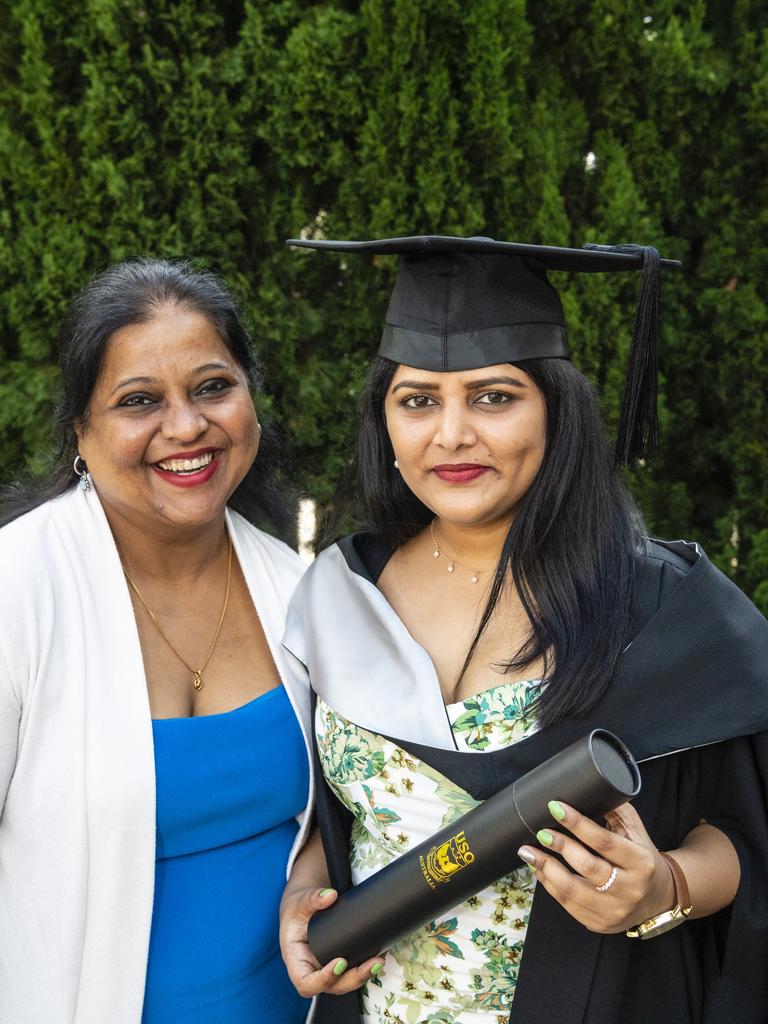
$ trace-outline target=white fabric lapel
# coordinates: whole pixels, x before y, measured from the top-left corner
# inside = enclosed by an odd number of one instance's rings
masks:
[[[155,788],[153,739],[146,681],[132,606],[113,537],[98,497],[93,490],[86,494],[79,490],[57,501],[52,511],[55,530],[61,542],[56,572],[63,585],[57,592],[72,594],[65,608],[58,609],[62,629],[69,630],[67,663],[59,667],[67,685],[80,688],[85,711],[85,768],[87,848],[87,909],[75,1022],[109,1020],[117,1024],[135,1024],[141,1017],[152,909],[155,857]],[[83,621],[66,621],[75,615]]]
[[[295,857],[305,841],[311,821],[311,810],[314,804],[314,777],[310,730],[310,695],[306,681],[296,676],[285,649],[280,644],[289,600],[304,571],[304,566],[293,552],[271,537],[258,531],[235,511],[227,510],[227,523],[236,553],[271,652],[302,732],[307,753],[310,776],[310,788],[308,796],[308,812],[300,816],[301,827],[292,848],[287,867],[289,875]]]
[[[284,646],[307,668],[313,690],[328,704],[357,725],[388,736],[445,749],[456,749],[432,660],[424,649],[411,636],[375,584],[350,570],[340,549],[335,544],[319,556],[302,579],[289,608]]]

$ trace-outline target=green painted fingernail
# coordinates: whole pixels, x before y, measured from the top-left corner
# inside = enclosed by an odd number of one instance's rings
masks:
[[[547,846],[551,846],[553,842],[553,836],[551,832],[547,830],[543,829],[537,832],[536,839],[543,845]]]
[[[548,808],[553,817],[559,821],[562,821],[565,817],[565,810],[558,802],[553,800],[548,803]]]
[[[378,975],[383,968],[384,964],[380,962],[376,962],[371,968],[371,974],[375,976]]]
[[[320,891],[319,895],[321,898],[325,896],[330,892],[332,891],[330,888],[326,887]]]
[[[349,965],[345,959],[341,959],[333,966],[333,974],[339,978],[346,970]]]

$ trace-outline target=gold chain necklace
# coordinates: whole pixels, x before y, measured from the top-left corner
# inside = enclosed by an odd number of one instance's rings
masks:
[[[448,573],[453,574],[457,565],[466,569],[472,573],[471,582],[477,585],[481,572],[481,570],[467,565],[458,561],[457,559],[453,558],[441,549],[436,538],[434,528],[434,519],[430,524],[430,530],[432,541],[434,546],[433,557],[437,559],[444,556],[448,561],[448,565],[447,569]]]
[[[196,691],[200,691],[204,687],[203,674],[209,663],[219,637],[228,606],[230,594],[232,559],[233,548],[231,538],[227,537],[229,544],[226,589],[224,602],[214,636],[203,663],[199,668],[195,668],[186,661],[162,629],[154,613],[149,606],[138,587],[125,569],[123,570],[127,580],[156,627],[162,638],[181,662],[193,675],[193,685]]]

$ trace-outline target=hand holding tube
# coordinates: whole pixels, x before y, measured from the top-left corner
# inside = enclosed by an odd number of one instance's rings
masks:
[[[308,943],[320,963],[342,955],[350,964],[359,964],[388,948],[400,938],[467,899],[512,870],[517,861],[516,851],[552,819],[547,805],[555,793],[593,817],[600,817],[638,793],[640,786],[639,772],[629,752],[615,736],[602,730],[596,730],[547,761],[339,898],[331,909],[315,915],[309,923]]]

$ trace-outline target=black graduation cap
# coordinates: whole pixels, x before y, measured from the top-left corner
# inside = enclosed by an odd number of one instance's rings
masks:
[[[662,260],[654,247],[634,245],[590,245],[577,249],[506,242],[489,238],[430,235],[362,241],[290,239],[289,245],[347,253],[400,256],[399,269],[385,319],[379,354],[394,361],[425,370],[454,371],[537,358],[569,358],[565,320],[559,295],[547,278],[547,270],[587,272],[643,271],[616,449],[617,463],[625,464],[655,446],[658,432],[656,406],[658,340],[660,317],[660,266],[680,267],[679,260]]]

